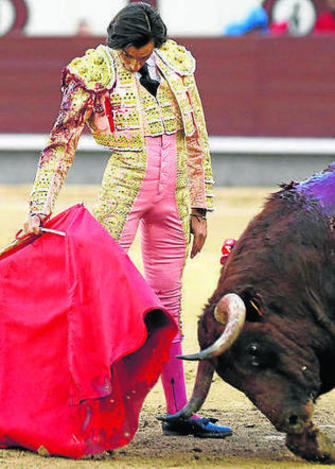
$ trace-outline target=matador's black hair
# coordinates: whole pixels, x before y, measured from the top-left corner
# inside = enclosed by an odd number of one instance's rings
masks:
[[[148,3],[141,2],[132,3],[124,8],[113,18],[108,27],[107,32],[107,45],[113,49],[123,49],[127,47],[132,46],[139,48],[153,41],[156,48],[158,48],[167,40],[167,29],[157,10],[153,9]]]

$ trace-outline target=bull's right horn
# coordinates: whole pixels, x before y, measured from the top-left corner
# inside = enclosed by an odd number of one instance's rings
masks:
[[[182,419],[188,419],[193,415],[200,409],[206,398],[208,394],[212,381],[214,370],[214,368],[211,362],[205,361],[198,364],[197,374],[193,390],[192,396],[188,402],[180,411],[175,414],[170,414],[163,416],[159,416],[157,420],[170,421]]]
[[[239,295],[232,293],[230,293],[221,298],[216,307],[214,313],[215,319],[222,324],[225,324],[225,328],[222,334],[212,345],[198,353],[188,355],[184,355],[177,357],[187,360],[207,360],[220,355],[230,348],[230,347],[239,335],[245,322],[246,312],[245,304]]]

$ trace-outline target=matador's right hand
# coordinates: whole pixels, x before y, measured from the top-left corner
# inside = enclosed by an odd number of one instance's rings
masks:
[[[40,227],[42,222],[45,217],[44,215],[39,214],[35,214],[33,215],[29,215],[27,219],[24,223],[23,226],[23,230],[24,234],[33,234],[37,235],[40,234]]]

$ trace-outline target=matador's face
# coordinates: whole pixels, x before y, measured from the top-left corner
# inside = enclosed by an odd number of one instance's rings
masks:
[[[154,42],[150,41],[149,43],[139,48],[133,46],[129,46],[123,49],[120,49],[119,52],[120,57],[123,64],[126,69],[131,72],[137,72],[145,63],[150,57],[154,49]]]

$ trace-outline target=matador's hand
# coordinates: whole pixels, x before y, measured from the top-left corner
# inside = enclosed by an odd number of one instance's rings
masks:
[[[207,237],[207,222],[206,218],[200,215],[195,211],[192,211],[190,222],[190,228],[193,235],[193,242],[190,257],[193,258],[200,252],[204,245]]]
[[[40,232],[40,226],[43,220],[43,219],[47,217],[39,213],[39,215],[35,214],[36,215],[29,215],[27,219],[24,223],[23,226],[23,230],[24,234],[34,234],[38,235]]]

